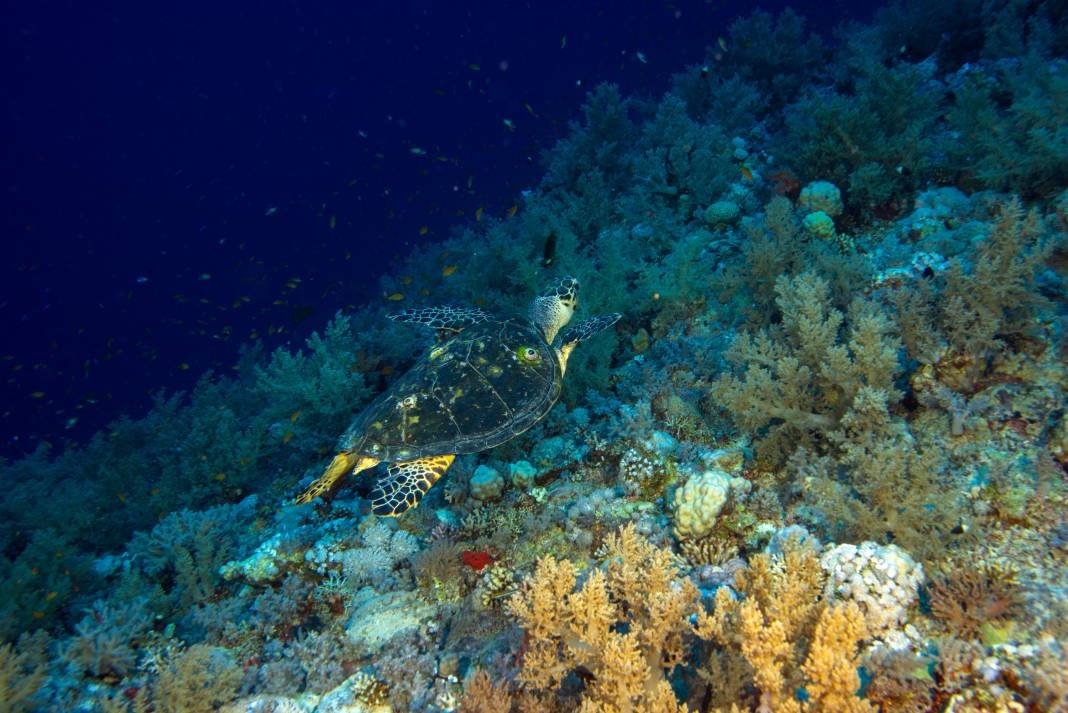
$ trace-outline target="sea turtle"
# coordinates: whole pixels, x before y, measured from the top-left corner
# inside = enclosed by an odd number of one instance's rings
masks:
[[[372,511],[379,516],[398,516],[416,505],[459,454],[475,453],[509,441],[543,418],[557,400],[569,355],[578,343],[617,322],[619,313],[590,318],[561,332],[572,316],[577,303],[578,279],[566,277],[553,281],[534,300],[527,316],[502,319],[479,308],[435,307],[405,310],[389,317],[395,321],[420,324],[452,335],[429,350],[421,359],[357,417],[339,441],[340,450],[321,476],[296,501],[304,504],[330,491],[342,476],[367,470],[384,461],[390,465],[372,491]]]

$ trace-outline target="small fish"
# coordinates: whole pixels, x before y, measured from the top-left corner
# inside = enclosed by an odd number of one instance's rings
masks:
[[[136,283],[140,284],[144,284],[148,282],[149,282],[149,278],[145,276],[138,276],[135,280]]]
[[[561,36],[560,43],[560,48],[562,49],[566,47],[567,43],[567,35],[565,34]]]
[[[410,275],[405,275],[402,279],[403,284],[408,285],[412,283],[414,278]]]
[[[208,281],[212,279],[212,277],[210,273],[203,273],[198,277],[199,281]]]
[[[179,369],[183,371],[186,371],[190,369],[190,365],[184,362],[179,364]]]
[[[389,365],[384,365],[380,370],[381,375],[389,375],[395,373],[395,368]]]
[[[649,62],[643,52],[639,51],[637,52],[636,53],[636,57],[641,63],[646,64]]]
[[[360,137],[365,139],[369,137],[368,136],[366,132],[362,130],[358,130],[357,133]]]
[[[217,482],[223,482],[226,478],[226,474],[223,472],[217,472],[212,478]]]
[[[518,204],[514,204],[507,210],[507,218],[511,218],[515,216],[518,210]]]
[[[726,40],[721,36],[717,38],[717,43],[722,51],[726,52],[728,48]]]
[[[481,68],[479,64],[473,63],[469,63],[467,66],[469,70],[474,71],[480,71]]]
[[[515,125],[513,121],[507,118],[502,120],[505,127],[510,131],[515,131]]]
[[[389,295],[385,298],[389,301],[402,301],[404,298],[404,294],[399,292],[395,292]]]
[[[294,435],[293,432],[288,432],[283,436],[282,440],[283,444],[288,444],[292,439]]]
[[[475,216],[476,222],[480,222],[482,218],[484,208],[480,206],[480,207],[476,209],[475,214]]]
[[[426,225],[424,225],[420,227],[418,231],[419,235],[426,235],[429,231],[429,227]]]
[[[265,213],[265,217],[270,216],[276,213],[278,209],[277,207],[271,206],[273,207],[269,207]]]
[[[753,172],[747,166],[743,164],[740,169],[743,179],[749,182],[754,182],[754,177]]]
[[[452,264],[454,265],[449,265],[442,269],[442,275],[447,277],[455,273],[458,269],[458,265]]]
[[[31,397],[34,399],[40,399],[44,397],[45,396],[45,392],[41,391],[35,391],[31,393]]]
[[[543,248],[543,254],[542,267],[550,267],[554,261],[557,239],[555,233],[550,233],[546,239]]]
[[[528,113],[532,116],[537,117],[537,115],[535,111],[532,106],[528,103],[524,102],[524,106]]]
[[[425,155],[426,151],[418,146],[414,146],[410,148],[410,153],[417,155]]]
[[[331,230],[335,229],[336,225],[336,215],[331,215],[330,218],[329,222],[329,226]]]

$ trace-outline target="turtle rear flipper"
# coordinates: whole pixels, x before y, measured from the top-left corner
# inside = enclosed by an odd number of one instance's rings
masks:
[[[296,504],[304,504],[330,492],[339,479],[351,472],[354,474],[375,466],[379,461],[373,458],[365,457],[349,451],[343,451],[336,455],[322,475],[307,488],[296,500]]]
[[[455,459],[455,455],[450,454],[397,463],[390,466],[385,476],[379,479],[371,494],[373,514],[380,516],[397,516],[416,506],[425,494],[440,478]]]
[[[404,323],[419,324],[439,330],[460,331],[467,327],[487,322],[495,319],[493,315],[479,308],[472,308],[444,306],[445,307],[430,307],[414,309],[407,309],[397,313],[388,315],[391,320]]]

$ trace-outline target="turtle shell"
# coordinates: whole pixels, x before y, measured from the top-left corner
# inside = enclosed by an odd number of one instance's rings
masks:
[[[514,319],[471,327],[429,350],[416,365],[382,394],[360,415],[341,439],[340,448],[390,463],[435,455],[474,453],[504,443],[524,431],[546,415],[560,394],[561,373],[555,351],[546,343],[539,330],[525,320]]]

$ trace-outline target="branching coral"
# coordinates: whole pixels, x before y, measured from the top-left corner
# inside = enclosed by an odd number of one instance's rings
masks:
[[[509,603],[509,609],[526,631],[529,642],[519,679],[528,689],[557,691],[566,677],[578,669],[586,669],[592,676],[583,694],[581,710],[594,713],[674,711],[679,709],[667,677],[683,660],[690,627],[688,618],[698,610],[698,590],[688,579],[680,579],[670,551],[657,548],[640,537],[632,524],[616,534],[609,535],[604,546],[608,560],[605,568],[592,571],[576,591],[577,573],[574,564],[548,556],[539,561],[536,571]]]
[[[161,671],[151,690],[151,699],[157,713],[208,713],[231,701],[236,695],[242,670],[235,664],[226,650],[198,643],[168,662]]]
[[[849,189],[852,205],[869,211],[914,187],[930,176],[935,168],[933,130],[945,89],[932,80],[933,65],[900,63],[888,68],[878,61],[865,60],[850,73],[856,80],[853,94],[827,87],[814,88],[784,112],[787,129],[780,141],[780,153],[791,156],[793,166],[805,180],[824,179]]]
[[[951,632],[960,637],[973,636],[984,624],[1001,622],[1011,618],[1020,609],[1021,595],[1012,570],[994,562],[982,562],[978,563],[955,561],[943,566],[942,570],[932,575],[927,586],[929,605],[932,615],[944,622]]]
[[[241,527],[240,511],[231,506],[221,506],[200,512],[182,511],[171,513],[148,533],[137,533],[131,542],[129,549],[145,574],[152,579],[170,584],[170,590],[183,608],[207,600],[222,582],[220,570],[233,552]]]
[[[737,692],[740,683],[729,684],[721,680],[726,673],[736,677],[745,670],[759,693],[758,711],[779,713],[824,712],[869,713],[875,709],[857,695],[859,685],[857,645],[867,636],[861,611],[853,604],[830,607],[821,602],[822,575],[815,552],[792,542],[781,558],[763,554],[755,556],[748,570],[739,573],[736,584],[742,598],[735,598],[726,587],[718,591],[712,613],[700,612],[694,632],[724,648],[709,658],[712,668],[706,666],[707,698],[701,705],[735,706],[739,701],[716,696],[716,692]],[[808,702],[802,703],[796,693],[803,688]]]
[[[875,708],[869,703],[856,695],[860,688],[860,678],[858,673],[859,657],[856,650],[859,642],[867,636],[863,615],[854,603],[824,609],[817,625],[808,657],[802,668],[807,680],[805,690],[809,698],[804,708],[809,711],[823,711],[827,713],[875,713]]]
[[[507,713],[511,708],[513,700],[513,694],[506,685],[495,685],[486,670],[480,669],[469,676],[464,684],[462,697],[459,702],[459,713]]]
[[[272,405],[276,416],[288,419],[292,413],[300,411],[299,422],[302,429],[317,429],[332,432],[342,429],[354,413],[354,408],[369,396],[371,391],[366,385],[361,371],[357,368],[357,338],[349,317],[338,313],[326,327],[322,335],[314,332],[306,341],[306,351],[275,350],[268,365],[256,368],[256,391],[266,396]]]
[[[77,635],[73,637],[62,651],[62,656],[76,668],[95,676],[110,674],[124,675],[134,668],[137,661],[136,648],[151,626],[151,617],[146,608],[144,601],[134,601],[121,606],[110,606],[102,602],[96,602],[76,628]]]
[[[993,189],[1019,191],[1028,195],[1052,194],[1063,187],[1068,177],[1068,84],[1068,64],[1062,60],[1050,62],[1031,54],[1023,62],[1002,63],[995,72],[971,72],[958,90],[956,106],[949,112],[949,120],[958,138],[951,148],[951,155],[980,186]]]
[[[11,643],[0,646],[0,713],[23,713],[31,709],[31,699],[43,683],[46,670],[44,663],[25,651],[17,650]]]
[[[815,445],[830,436],[861,395],[876,396],[895,402],[901,396],[892,384],[898,372],[899,340],[894,336],[892,323],[873,304],[858,300],[852,306],[845,336],[841,334],[847,317],[830,305],[828,282],[809,272],[794,278],[783,276],[776,281],[777,304],[782,314],[782,328],[763,330],[755,334],[743,333],[737,338],[725,356],[737,369],[721,376],[712,386],[712,395],[742,429],[759,434],[758,456],[772,463],[781,463],[799,445]]]

